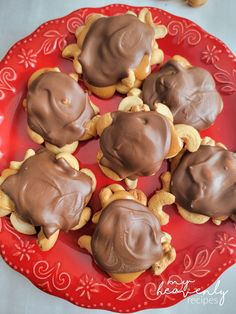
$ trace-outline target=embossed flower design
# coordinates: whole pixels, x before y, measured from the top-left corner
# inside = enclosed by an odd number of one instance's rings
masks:
[[[33,248],[35,245],[36,244],[30,244],[30,242],[28,241],[25,242],[21,241],[20,244],[15,244],[15,246],[17,250],[14,254],[13,252],[13,256],[18,256],[21,262],[24,258],[26,258],[28,262],[30,259],[30,254],[34,254],[35,253],[35,249],[34,251]]]
[[[209,47],[209,45],[207,45],[206,48],[206,50],[202,52],[202,55],[201,60],[207,64],[214,64],[214,63],[219,61],[219,56],[217,55],[222,53],[222,51],[221,50],[217,50],[216,47],[217,46]]]
[[[225,233],[221,234],[218,234],[217,237],[216,243],[218,244],[217,249],[219,250],[219,254],[225,254],[223,253],[228,252],[231,256],[234,253],[236,246],[235,238]]]
[[[94,284],[94,279],[91,277],[90,279],[87,274],[84,274],[79,280],[81,285],[76,288],[77,289],[75,290],[80,292],[79,296],[81,297],[85,295],[88,299],[89,301],[91,298],[91,293],[97,293],[100,291],[96,288],[95,288],[97,284],[95,282]]]
[[[24,66],[26,69],[30,67],[34,68],[37,61],[36,59],[37,55],[38,54],[33,53],[33,51],[32,49],[28,50],[28,51],[23,48],[21,50],[21,54],[18,54],[18,56],[20,60],[18,63],[20,64],[24,64]]]

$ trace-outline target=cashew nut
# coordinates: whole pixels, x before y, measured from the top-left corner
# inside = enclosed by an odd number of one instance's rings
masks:
[[[201,145],[204,145],[215,146],[215,140],[214,140],[211,138],[207,136],[203,138],[201,142]]]
[[[77,82],[78,82],[79,78],[78,74],[76,73],[70,73],[69,76],[74,80]]]
[[[65,58],[74,58],[79,56],[81,51],[78,47],[78,45],[76,44],[70,44],[64,48],[62,52],[62,56]]]
[[[171,58],[176,61],[180,64],[185,68],[189,68],[192,67],[192,66],[187,59],[182,56],[178,55],[175,55]]]
[[[183,124],[176,124],[174,126],[177,136],[185,143],[185,147],[186,147],[188,151],[193,152],[197,151],[201,143],[201,138],[197,130],[191,126]]]
[[[7,194],[5,194],[1,189],[0,192],[0,217],[2,217],[6,216],[11,213],[14,209],[15,208],[14,204],[10,198],[9,198]]]
[[[91,243],[92,237],[87,235],[85,235],[81,236],[78,240],[78,244],[82,249],[86,249],[92,256],[92,252]]]
[[[129,190],[129,192],[137,202],[138,202],[145,206],[147,205],[147,197],[141,190],[137,189],[133,189]]]
[[[25,154],[25,156],[23,160],[24,161],[11,161],[10,164],[10,169],[17,170],[19,170],[21,166],[24,162],[25,161],[29,158],[35,155],[35,151],[32,149],[28,149]]]
[[[130,89],[131,88],[134,86],[135,81],[136,77],[135,79],[135,74],[133,70],[129,70],[128,73],[128,77],[123,79],[122,80],[121,82]]]
[[[138,88],[134,87],[136,88],[132,88],[128,93],[127,96],[135,96],[141,98],[142,96],[142,90]]]
[[[105,129],[111,125],[113,120],[111,114],[112,113],[106,113],[100,117],[99,118],[96,125],[97,131],[97,133],[100,137],[101,135],[104,130]]]
[[[85,130],[86,130],[82,137],[79,138],[80,142],[81,141],[87,140],[96,136],[97,134],[97,122],[99,121],[100,117],[101,116],[97,115],[94,117],[86,123]]]
[[[10,220],[13,227],[19,232],[23,234],[30,235],[36,234],[36,230],[34,226],[32,224],[28,223],[21,219],[19,215],[15,212],[11,212],[13,213],[10,216]]]
[[[58,238],[59,234],[59,230],[58,230],[52,234],[49,238],[46,237],[43,231],[43,230],[42,226],[41,229],[39,233],[38,232],[38,237],[37,241],[38,245],[42,251],[47,251],[51,249],[55,244]]]
[[[17,173],[17,170],[8,168],[6,169],[4,169],[1,174],[0,181],[0,185],[4,182],[6,178]]]
[[[86,225],[89,220],[91,216],[91,208],[87,207],[85,207],[82,211],[81,216],[79,222],[76,226],[71,229],[71,230],[75,231],[74,230],[82,229],[81,228]]]
[[[40,135],[27,126],[27,132],[29,136],[32,140],[34,142],[38,144],[42,144],[44,142],[44,138]]]
[[[203,224],[207,222],[210,218],[210,217],[203,215],[195,213],[190,212],[183,208],[178,204],[177,205],[178,211],[181,216],[186,220],[189,222],[196,224]]]
[[[97,154],[97,160],[100,168],[105,175],[109,178],[115,181],[122,181],[122,177],[121,179],[118,174],[117,174],[113,171],[107,167],[101,165],[100,161],[103,157],[103,154],[100,150]]]
[[[228,216],[219,216],[221,217],[212,218],[213,223],[218,226],[222,224],[221,223],[229,218]]]
[[[30,77],[28,81],[28,88],[29,88],[33,81],[37,79],[41,74],[49,72],[60,72],[60,69],[57,67],[53,68],[42,68],[34,72]]]
[[[138,106],[143,104],[143,103],[142,99],[136,96],[128,96],[124,98],[123,98],[118,107],[118,110],[121,111],[126,111],[126,112],[130,111],[130,109],[134,106],[138,105]]]
[[[119,191],[125,191],[125,189],[119,184],[112,184],[106,187],[102,188],[99,194],[99,198],[103,208],[105,206],[110,198],[111,198],[113,194]]]
[[[171,191],[170,190],[171,174],[168,170],[167,172],[165,172],[161,175],[162,189],[163,190],[167,192]]]
[[[153,212],[158,219],[161,225],[166,225],[169,221],[169,215],[167,214],[163,211],[163,207],[166,205],[170,205],[174,203],[175,201],[175,196],[172,194],[163,190],[159,190],[161,191],[157,191],[151,198],[148,203],[148,205],[149,209]]]
[[[205,4],[208,0],[187,0],[187,4],[193,7],[197,7]]]
[[[169,245],[169,248],[167,252],[165,252],[164,256],[158,261],[152,265],[152,268],[154,275],[160,275],[176,258],[176,252],[174,248]]]
[[[126,184],[128,188],[133,189],[135,189],[137,187],[138,179],[133,180],[126,178],[125,179],[125,184]]]
[[[130,112],[149,112],[150,110],[149,106],[145,104],[141,104],[143,105],[136,105],[131,107]]]
[[[79,171],[79,163],[77,159],[72,155],[71,154],[66,152],[61,152],[63,153],[60,153],[56,155],[56,159],[60,159],[61,158],[65,159],[70,166],[74,169],[78,171]]]
[[[136,16],[138,15],[134,12],[130,10],[129,10],[124,14],[129,14],[135,16]]]
[[[161,114],[166,117],[172,122],[173,122],[173,117],[172,113],[169,108],[165,105],[161,103],[155,103],[154,106],[155,107],[155,111]]]
[[[83,168],[79,171],[85,174],[91,178],[92,182],[92,190],[95,191],[97,182],[96,177],[92,171],[90,169],[86,168]]]
[[[79,142],[77,141],[74,142],[70,144],[67,144],[61,147],[58,147],[50,143],[46,142],[45,143],[46,148],[50,151],[55,154],[58,154],[62,152],[71,153],[71,154],[74,153],[78,146]]]
[[[151,55],[151,59],[150,61],[151,65],[159,64],[163,62],[164,58],[164,54],[162,50],[160,49],[154,49]],[[158,35],[160,34],[156,35],[156,36],[160,36]],[[165,35],[164,36],[165,38]]]

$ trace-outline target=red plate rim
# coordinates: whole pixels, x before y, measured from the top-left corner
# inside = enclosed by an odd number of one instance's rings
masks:
[[[228,55],[233,55],[233,58],[231,58],[232,62],[235,62],[236,60],[235,54],[233,53],[227,45],[216,37],[212,35],[206,31],[204,29],[194,22],[186,18],[178,16],[161,9],[155,7],[145,6],[133,6],[121,4],[113,4],[109,5],[100,7],[95,7],[97,8],[91,7],[81,8],[70,13],[62,17],[53,19],[45,22],[41,24],[41,25],[28,35],[23,38],[10,47],[5,55],[0,62],[0,67],[4,65],[4,63],[7,59],[11,50],[15,47],[22,43],[23,45],[23,41],[31,37],[38,30],[45,26],[49,22],[53,21],[54,22],[60,20],[67,19],[69,18],[76,13],[80,13],[80,11],[95,9],[100,10],[104,9],[108,9],[112,7],[124,7],[127,9],[134,9],[139,10],[143,8],[147,8],[152,10],[156,10],[163,14],[169,15],[172,19],[173,18],[181,19],[181,21],[185,21],[188,23],[190,23],[197,28],[199,32],[206,34],[209,38],[218,42]],[[141,308],[137,308],[136,311],[138,311],[144,309],[145,307]],[[214,279],[217,279],[221,274],[221,272],[219,272],[217,277]],[[131,310],[128,312],[132,312],[132,308]],[[30,279],[26,277],[26,278],[30,280]],[[53,292],[50,294],[54,294]],[[39,288],[38,285],[37,288]],[[224,271],[223,269],[222,272]]]

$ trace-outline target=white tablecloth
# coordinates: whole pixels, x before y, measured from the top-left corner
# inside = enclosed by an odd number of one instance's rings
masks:
[[[46,0],[0,0],[0,59],[4,56],[9,48],[18,40],[24,37],[30,33],[41,24],[48,20],[63,16],[81,7],[93,6],[102,6],[117,1],[96,1],[56,0],[52,1]],[[63,300],[47,295],[36,288],[27,280],[19,274],[10,269],[0,258],[0,313],[3,314],[70,314],[87,313],[91,311],[77,307]],[[136,5],[157,6],[177,15],[189,18],[197,23],[209,32],[222,40],[236,53],[236,20],[235,16],[236,8],[236,0],[209,0],[206,5],[198,9],[194,9],[185,5],[184,1],[180,0],[168,0],[124,1],[120,0],[116,2]],[[165,314],[169,313],[182,314],[188,313],[195,314],[201,313],[202,314],[231,314],[235,313],[236,304],[235,293],[236,271],[236,266],[233,266],[220,277],[221,281],[219,290],[228,291],[225,298],[225,302],[223,306],[208,304],[209,305],[197,304],[192,304],[190,301],[186,300],[173,307],[161,310],[150,310],[144,312],[146,313],[157,313]],[[101,313],[101,311],[93,310],[91,313]],[[208,292],[213,292],[213,287]],[[214,295],[219,299],[218,295]]]

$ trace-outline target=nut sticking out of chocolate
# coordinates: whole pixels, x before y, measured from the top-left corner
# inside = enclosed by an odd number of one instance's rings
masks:
[[[1,188],[0,191],[0,218],[9,215],[11,223],[16,230],[22,234],[31,235],[38,233],[37,243],[42,251],[48,251],[53,247],[57,240],[60,228],[67,231],[67,229],[76,230],[81,228],[89,221],[91,214],[91,208],[82,206],[87,204],[96,186],[96,179],[91,170],[84,168],[79,171],[79,164],[76,158],[71,154],[64,152],[54,155],[46,150],[41,150],[36,153],[31,149],[27,150],[23,161],[10,161],[10,167],[2,171],[0,179]],[[40,226],[39,232],[35,227]],[[72,200],[72,205],[69,200]]]
[[[219,94],[216,90],[214,79],[209,72],[202,68],[191,66],[183,57],[176,56],[164,64],[158,72],[153,73],[147,77],[143,84],[142,95],[144,102],[149,105],[152,110],[155,108],[155,104],[160,102],[169,107],[173,115],[175,124],[187,124],[192,126],[198,130],[202,130],[207,128],[214,123],[217,116],[221,111],[223,106],[222,100]]]
[[[99,87],[104,87],[117,84],[118,83],[129,75],[129,69],[135,70],[145,55],[151,55],[154,37],[154,31],[152,27],[142,22],[135,16],[127,14],[116,16],[99,18],[93,23],[88,32],[83,43],[82,50],[79,59],[83,69],[83,78],[90,84]]]
[[[153,22],[151,12],[145,8],[140,11],[138,17],[135,12],[129,11],[125,14],[114,16],[104,16],[100,14],[93,14],[88,16],[85,21],[85,25],[79,26],[76,32],[77,43],[68,45],[63,51],[63,57],[68,58],[72,58],[75,69],[77,73],[82,74],[86,85],[92,92],[102,98],[108,98],[114,95],[115,91],[125,94],[133,87],[138,87],[151,71],[151,66],[162,62],[164,57],[163,51],[159,49],[155,39],[164,38],[168,30],[162,25],[157,25]]]
[[[168,203],[162,193],[157,193],[150,199],[147,208],[147,197],[141,190],[135,189],[127,191],[119,184],[113,184],[103,188],[100,192],[99,197],[103,208],[99,211],[95,213],[92,219],[93,223],[97,224],[92,236],[86,235],[81,236],[78,241],[79,246],[86,249],[93,257],[96,263],[115,280],[125,283],[131,282],[140,276],[146,270],[152,267],[152,270],[155,275],[159,275],[175,260],[176,256],[175,250],[171,245],[171,235],[161,231],[160,225],[164,214],[162,207]]]
[[[185,210],[191,213],[195,213],[213,218],[213,219],[222,218],[221,220],[231,216],[233,217],[236,213],[236,154],[221,147],[217,146],[201,145],[199,149],[194,153],[186,152],[183,155],[173,173],[170,188],[171,192],[175,195],[177,204]]]
[[[150,112],[150,108],[137,96],[126,96],[120,103],[117,112],[110,113],[108,112],[99,118],[96,125],[97,133],[100,137],[100,143],[101,151],[98,152],[97,157],[98,162],[101,169],[106,176],[116,181],[120,181],[124,179],[127,186],[131,189],[136,188],[139,176],[147,176],[154,175],[160,168],[163,160],[173,158],[181,151],[183,147],[192,152],[196,151],[199,147],[201,143],[200,133],[191,126],[182,124],[173,125],[173,117],[168,107],[160,103],[155,105],[155,111]]]
[[[20,166],[16,173],[7,177],[1,185],[1,189],[10,199],[14,204],[14,209],[17,216],[26,223],[34,226],[38,226],[42,227],[43,233],[48,239],[58,230],[62,230],[67,231],[78,225],[83,210],[87,204],[93,192],[93,180],[86,174],[73,168],[70,164],[73,164],[74,157],[68,153],[69,157],[64,156],[56,156],[52,153],[42,148],[34,155],[26,159]],[[75,167],[79,165],[74,163]]]

